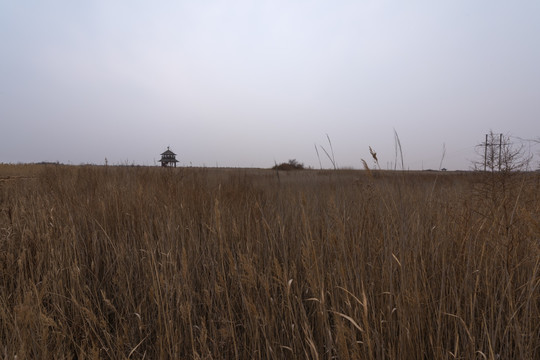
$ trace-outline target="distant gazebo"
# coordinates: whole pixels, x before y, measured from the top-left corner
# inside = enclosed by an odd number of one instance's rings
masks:
[[[167,150],[161,154],[161,158],[160,160],[162,167],[167,167],[170,165],[176,167],[177,162],[176,158],[176,154],[169,149],[167,146]]]

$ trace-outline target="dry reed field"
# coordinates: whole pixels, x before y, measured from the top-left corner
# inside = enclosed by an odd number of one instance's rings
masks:
[[[0,359],[21,359],[540,359],[540,177],[536,174],[390,172],[380,171],[303,171],[279,172],[264,170],[33,165],[0,165]]]

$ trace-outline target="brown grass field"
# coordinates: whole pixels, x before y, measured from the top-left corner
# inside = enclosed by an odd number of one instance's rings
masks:
[[[540,359],[540,176],[536,174],[463,173],[307,170],[276,173],[270,170],[75,166],[49,165],[0,165],[0,359]]]

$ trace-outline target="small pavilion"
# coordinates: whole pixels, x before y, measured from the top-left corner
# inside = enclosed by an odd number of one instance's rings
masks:
[[[169,149],[167,146],[167,150],[161,154],[161,158],[160,160],[162,167],[167,167],[170,165],[176,167],[177,162],[176,158],[176,154]]]

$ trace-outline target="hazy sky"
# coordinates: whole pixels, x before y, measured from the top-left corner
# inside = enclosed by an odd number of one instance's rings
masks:
[[[55,161],[74,164],[94,163],[154,165],[168,145],[179,155],[180,165],[207,166],[266,167],[292,158],[319,168],[314,143],[328,148],[326,133],[331,137],[338,166],[362,167],[362,157],[372,164],[368,146],[377,151],[382,168],[394,161],[394,130],[399,134],[406,168],[438,168],[444,143],[447,151],[442,167],[466,170],[475,156],[474,148],[490,130],[524,138],[540,138],[540,1],[292,1],[20,1],[0,0],[0,163]],[[330,161],[322,157],[323,167],[331,167]]]

